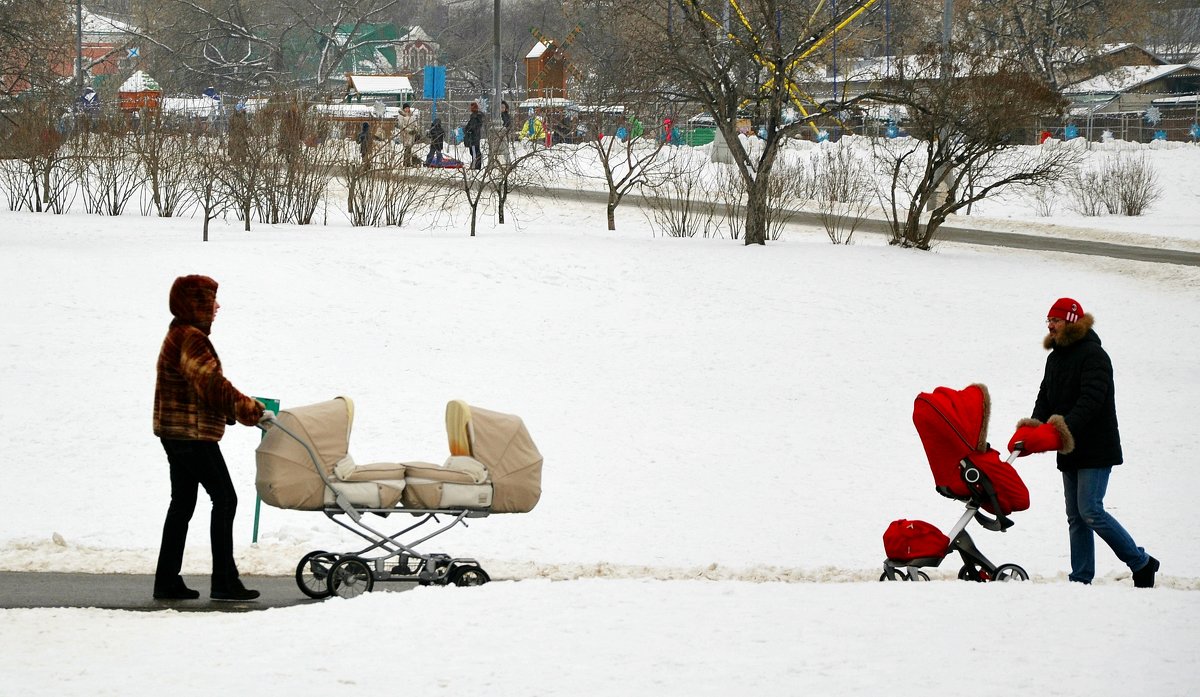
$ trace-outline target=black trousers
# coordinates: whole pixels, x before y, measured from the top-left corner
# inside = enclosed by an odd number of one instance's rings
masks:
[[[473,142],[468,146],[471,158],[471,164],[470,162],[471,169],[477,170],[481,169],[482,159],[481,146],[479,142]]]
[[[212,501],[210,536],[212,552],[212,588],[224,589],[239,578],[233,555],[233,524],[236,512],[237,498],[228,469],[217,442],[205,441],[161,439],[170,465],[171,499],[165,519],[156,571],[156,585],[169,585],[178,577],[181,569],[189,524],[196,506],[199,486],[203,487]]]

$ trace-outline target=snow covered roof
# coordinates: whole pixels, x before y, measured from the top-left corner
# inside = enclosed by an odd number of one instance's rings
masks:
[[[118,92],[134,92],[161,91],[160,85],[150,76],[143,71],[139,70],[132,74],[119,88]]]
[[[347,75],[349,88],[361,95],[370,95],[374,94],[389,95],[413,92],[412,84],[407,76],[389,75]]]
[[[1185,64],[1143,66],[1139,65],[1120,67],[1103,74],[1069,86],[1063,92],[1067,94],[1098,92],[1116,93],[1124,92],[1174,73],[1189,66]]]
[[[208,117],[220,111],[221,106],[220,102],[206,96],[198,97],[163,97],[160,101],[161,111],[165,113],[180,114],[191,116]]]
[[[84,34],[94,35],[117,34],[130,34],[138,32],[136,27],[102,15],[91,12],[86,6],[81,6],[82,30]]]
[[[526,56],[526,58],[539,58],[549,49],[549,45],[540,41],[538,41]]]
[[[313,111],[324,115],[341,118],[370,119],[379,118],[373,104],[317,104],[312,107]],[[385,107],[383,118],[388,119],[395,119],[402,110],[398,107]]]
[[[1192,94],[1173,97],[1158,98],[1152,100],[1152,105],[1161,106],[1195,105],[1200,102],[1200,95]]]
[[[401,42],[416,42],[433,43],[432,37],[419,26],[413,26],[398,40]]]

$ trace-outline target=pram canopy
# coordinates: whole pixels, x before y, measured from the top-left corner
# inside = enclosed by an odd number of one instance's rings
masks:
[[[333,504],[339,494],[358,506],[387,509],[401,503],[412,508],[477,508],[496,513],[529,512],[540,499],[542,458],[520,417],[453,402],[447,407],[447,430],[452,454],[443,466],[424,462],[384,462],[358,466],[349,455],[349,442],[355,407],[347,396],[282,411],[277,416],[278,428],[269,428],[256,452],[257,467],[256,488],[264,503],[280,508],[318,510]]]
[[[956,498],[967,499],[977,495],[963,478],[960,463],[965,459],[978,468],[991,482],[1000,511],[988,500],[981,500],[982,507],[992,513],[1004,515],[1029,508],[1029,492],[1016,470],[987,444],[987,431],[990,414],[990,395],[985,385],[973,384],[961,390],[941,386],[931,392],[919,394],[914,403],[913,420],[923,445],[939,492]]]

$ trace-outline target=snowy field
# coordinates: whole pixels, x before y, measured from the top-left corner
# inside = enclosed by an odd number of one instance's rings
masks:
[[[201,272],[219,280],[222,310],[212,335],[228,376],[242,391],[296,406],[348,394],[358,407],[351,451],[357,460],[442,460],[447,453],[441,414],[450,398],[521,415],[545,457],[542,500],[531,514],[490,516],[435,540],[446,553],[478,558],[497,582],[478,588],[426,588],[247,614],[141,613],[79,609],[0,610],[0,695],[288,694],[333,688],[485,695],[877,695],[896,690],[975,695],[1195,695],[1200,668],[1200,538],[1191,512],[1200,477],[1193,441],[1200,404],[1200,268],[942,243],[931,253],[889,248],[881,236],[859,233],[851,246],[830,245],[823,229],[794,228],[763,248],[720,239],[659,238],[634,208],[618,209],[618,232],[606,232],[603,205],[540,199],[519,201],[518,225],[487,222],[469,239],[464,218],[415,221],[402,229],[356,229],[330,215],[331,227],[256,226],[247,234],[236,220],[215,221],[210,243],[201,243],[198,220],[0,212],[0,435],[9,495],[0,515],[0,570],[152,573],[169,490],[165,457],[150,429],[155,359],[168,322],[167,291],[176,275]],[[896,518],[918,518],[949,530],[963,507],[938,495],[910,416],[915,395],[935,387],[987,383],[993,396],[991,442],[1002,450],[1017,419],[1029,415],[1041,375],[1045,310],[1064,294],[1084,304],[1113,359],[1126,464],[1114,470],[1106,504],[1162,566],[1157,590],[1134,591],[1126,568],[1100,543],[1093,587],[1071,585],[1061,483],[1050,454],[1017,462],[1033,501],[1006,534],[970,529],[992,561],[1020,563],[1033,577],[1027,584],[973,584],[952,580],[959,564],[949,558],[930,583],[879,583],[883,530]],[[1200,147],[1143,148],[1158,170],[1165,196],[1142,218],[1038,217],[1019,196],[987,204],[958,224],[1200,251]],[[241,499],[234,540],[242,574],[290,574],[305,551],[356,546],[321,514],[262,508],[259,542],[252,545],[255,428],[231,427],[222,444]],[[189,540],[185,574],[208,573],[207,502],[201,497]]]

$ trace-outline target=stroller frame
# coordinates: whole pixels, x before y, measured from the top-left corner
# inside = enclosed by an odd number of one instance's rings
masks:
[[[967,456],[959,461],[959,472],[970,493],[967,497],[956,496],[943,487],[937,487],[937,491],[948,498],[967,502],[966,509],[949,533],[950,543],[941,556],[920,557],[908,560],[885,559],[880,581],[927,581],[931,579],[921,568],[936,568],[951,552],[958,552],[963,562],[957,579],[981,582],[996,581],[1029,580],[1028,574],[1022,567],[1010,563],[995,565],[980,551],[966,529],[972,518],[988,530],[1004,532],[1015,523],[1002,513],[997,513],[993,519],[981,510],[984,502],[990,503],[993,511],[1001,510],[992,481]],[[1007,461],[1010,465],[1019,454],[1019,449],[1010,454]]]
[[[491,579],[475,559],[454,557],[443,553],[423,553],[416,551],[417,546],[459,525],[467,526],[466,519],[487,517],[490,513],[486,510],[463,508],[434,509],[358,507],[333,487],[333,482],[325,472],[310,443],[272,418],[265,422],[298,442],[304,448],[327,490],[334,493],[334,505],[324,505],[323,512],[330,520],[366,541],[369,545],[353,552],[335,553],[319,550],[307,553],[298,563],[295,573],[296,584],[304,594],[315,599],[336,596],[350,598],[372,590],[376,582],[408,582],[423,585],[475,586],[487,583]],[[363,517],[368,512],[385,518],[394,513],[408,513],[421,519],[393,534],[384,533],[367,524]],[[402,542],[400,538],[432,522],[437,528],[414,541]],[[450,521],[443,523],[438,515],[449,516]]]

